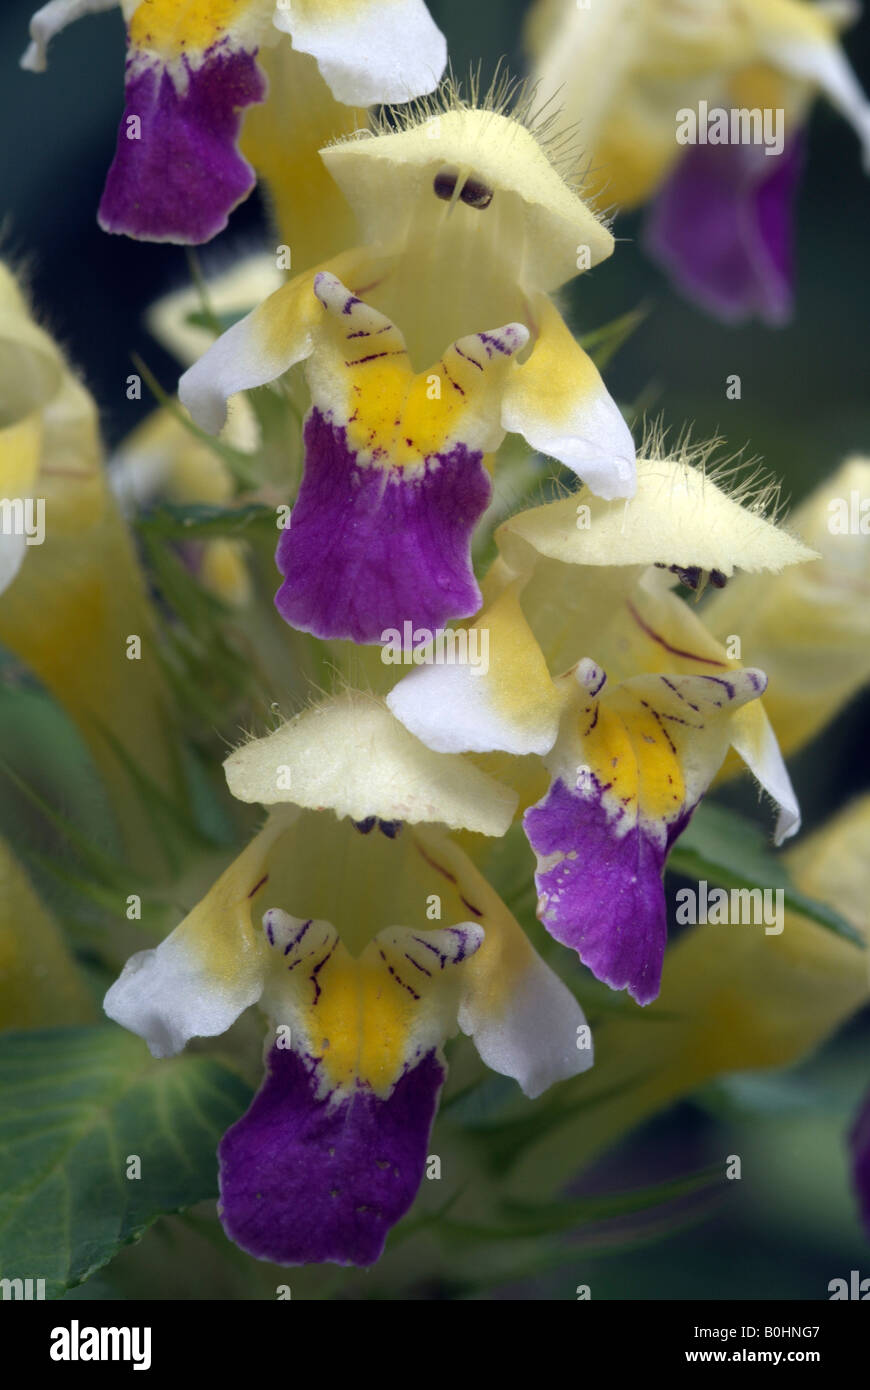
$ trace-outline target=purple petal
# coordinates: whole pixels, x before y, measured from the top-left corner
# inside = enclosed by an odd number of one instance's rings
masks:
[[[120,125],[114,161],[109,171],[99,211],[99,223],[107,232],[122,233],[144,240],[197,244],[209,240],[226,226],[229,214],[248,194],[256,181],[253,169],[236,149],[243,107],[264,100],[267,85],[252,53],[228,50],[225,44],[214,45],[203,57],[202,63],[194,67],[185,54],[171,69],[136,53],[128,62],[125,113]],[[137,115],[141,124],[140,139],[128,139],[129,120]]]
[[[423,469],[404,476],[399,467],[377,461],[360,466],[348,442],[346,428],[332,424],[315,406],[305,425],[306,466],[304,476],[289,528],[282,533],[275,559],[285,580],[275,599],[280,613],[291,626],[326,639],[350,639],[361,644],[381,642],[387,629],[402,629],[405,620],[435,633],[449,620],[471,616],[482,604],[470,559],[470,537],[490,498],[491,485],[480,455],[458,442],[447,453],[428,456]]]
[[[530,844],[540,859],[535,881],[541,902],[540,915],[543,925],[556,940],[574,949],[596,977],[616,989],[627,988],[640,1005],[649,1003],[658,995],[666,940],[667,921],[662,872],[669,846],[687,824],[688,816],[668,828],[665,842],[657,841],[639,824],[618,835],[618,821],[606,813],[599,788],[590,795],[574,793],[560,780],[555,781],[543,800],[525,812],[524,827]]]
[[[254,1256],[283,1264],[331,1263],[370,1266],[380,1257],[389,1231],[411,1206],[423,1176],[430,1130],[445,1072],[434,1051],[402,1075],[385,1101],[360,1084],[349,1094],[334,1091],[318,1096],[319,1063],[275,1046],[270,1053],[267,1078],[247,1113],[225,1135],[219,1148],[222,1223],[231,1239]]]
[[[781,323],[789,317],[793,301],[794,264],[792,220],[794,199],[802,166],[803,139],[790,140],[780,155],[768,155],[757,145],[699,145],[689,148],[658,195],[646,222],[644,247],[686,296],[728,322],[740,322],[756,315],[769,323]]]
[[[860,1217],[866,1233],[870,1238],[870,1093],[868,1093],[860,1109],[849,1139],[851,1157],[853,1185],[857,1196]]]

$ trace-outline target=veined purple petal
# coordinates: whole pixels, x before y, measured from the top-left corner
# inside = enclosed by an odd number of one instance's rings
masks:
[[[104,230],[150,241],[196,244],[209,240],[226,226],[229,214],[249,193],[255,182],[254,171],[236,148],[243,107],[264,100],[267,84],[257,65],[254,53],[231,49],[223,42],[214,45],[194,67],[185,54],[171,68],[137,53],[128,61],[125,111],[120,125],[114,161],[109,171],[99,211],[99,221]]]
[[[376,644],[388,629],[402,629],[405,620],[434,633],[451,619],[468,617],[479,609],[482,600],[471,565],[469,540],[488,502],[492,488],[480,454],[457,442],[448,452],[427,457],[424,467],[407,473],[388,463],[359,464],[349,444],[346,427],[334,425],[315,406],[305,424],[306,469],[289,528],[282,533],[275,559],[285,580],[276,597],[277,609],[290,625],[320,637]]]
[[[794,264],[792,216],[795,195],[802,166],[803,140],[794,137],[779,155],[768,155],[758,144],[699,145],[689,148],[660,192],[647,219],[644,241],[647,252],[669,275],[682,293],[725,321],[738,322],[757,316],[770,323],[781,323],[789,317],[793,300]]]
[[[553,938],[574,949],[596,977],[616,989],[627,988],[640,1005],[650,1003],[658,994],[666,942],[667,922],[662,872],[668,849],[688,822],[687,816],[668,828],[666,838],[658,841],[638,823],[619,834],[619,821],[607,813],[600,790],[582,795],[572,791],[558,779],[541,802],[527,810],[523,821],[527,837],[539,860],[536,883],[541,904],[540,919]]]
[[[849,1139],[853,1185],[857,1196],[860,1217],[866,1233],[870,1238],[870,1092],[868,1092],[859,1111]]]
[[[267,1078],[246,1114],[225,1134],[219,1149],[222,1223],[231,1239],[255,1257],[289,1265],[326,1262],[370,1266],[380,1257],[389,1231],[411,1206],[423,1176],[430,1130],[445,1072],[433,1050],[402,1074],[386,1100],[359,1084],[348,1094],[334,1091],[318,1096],[320,1066],[315,1060],[275,1046],[270,1053]]]

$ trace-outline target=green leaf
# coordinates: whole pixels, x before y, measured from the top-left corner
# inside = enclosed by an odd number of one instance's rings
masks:
[[[164,503],[137,517],[134,524],[139,532],[145,536],[174,541],[200,540],[218,537],[242,538],[253,529],[262,530],[270,536],[277,535],[275,508],[255,503],[233,507],[226,507],[204,504],[191,504],[181,505]]]
[[[4,660],[0,651],[0,765],[7,765],[46,801],[64,806],[68,815],[79,824],[86,823],[93,837],[105,845],[117,841],[115,824],[100,785],[96,766],[78,730],[69,717],[43,688],[19,683],[22,673]],[[35,805],[33,814],[5,787],[0,802],[4,832],[9,836],[14,832],[31,839],[41,838],[36,830],[40,817]]]
[[[597,1106],[619,1098],[645,1081],[651,1073],[642,1070],[622,1081],[598,1089],[590,1081],[577,1098],[577,1090],[569,1084],[552,1088],[550,1092],[524,1108],[521,1114],[503,1121],[474,1125],[466,1122],[466,1134],[491,1172],[503,1177],[516,1164],[528,1148],[540,1142],[545,1135],[555,1132],[580,1116],[592,1114]]]
[[[100,731],[131,778],[169,864],[173,866],[182,862],[184,851],[211,849],[212,843],[199,827],[189,805],[177,803],[165,793],[156,781],[132,758],[108,728],[99,724]]]
[[[793,883],[782,859],[769,851],[763,831],[734,812],[715,803],[705,803],[698,810],[669,857],[668,868],[691,879],[702,879],[725,888],[783,889],[785,907],[804,916],[863,949],[865,945],[862,935],[835,909],[804,894]]]
[[[514,1201],[505,1203],[504,1211],[525,1234],[563,1233],[579,1223],[610,1220],[653,1211],[671,1203],[721,1188],[723,1184],[722,1163],[716,1163],[700,1171],[645,1187],[541,1204],[522,1203]]]
[[[9,779],[27,801],[37,808],[74,850],[79,862],[96,881],[99,885],[119,892],[130,884],[130,871],[123,860],[104,852],[98,843],[79,830],[72,819],[54,810],[43,797],[10,767],[0,761],[0,775]],[[27,843],[17,844],[14,837],[10,836],[11,841],[23,858],[28,852]]]
[[[217,338],[223,330],[213,308],[208,285],[202,271],[198,255],[194,247],[188,246],[186,250],[186,257],[193,284],[199,298],[201,307],[200,316],[204,321],[202,325]]]
[[[245,692],[251,681],[250,663],[231,641],[232,633],[223,630],[229,611],[219,599],[200,586],[199,581],[164,537],[147,529],[142,531],[144,551],[158,591],[173,616],[163,624],[163,645],[160,653],[164,672],[182,709],[188,710],[199,724],[220,726],[226,716],[227,707]]]
[[[251,1091],[240,1078],[217,1060],[195,1054],[155,1063],[142,1041],[112,1026],[10,1033],[0,1036],[0,1278],[45,1279],[46,1297],[56,1297],[106,1265],[124,1245],[138,1240],[156,1218],[216,1196],[216,1147],[223,1132],[244,1112]],[[135,1155],[141,1159],[141,1178],[127,1178],[129,1158]]]
[[[243,318],[248,311],[236,311],[210,312],[203,309],[191,312],[185,316],[185,323],[189,326],[205,329],[217,336],[226,331]],[[257,307],[253,304],[251,308]]]
[[[592,359],[599,371],[603,371],[618,351],[644,321],[650,312],[651,306],[645,303],[598,328],[580,336],[579,343]]]

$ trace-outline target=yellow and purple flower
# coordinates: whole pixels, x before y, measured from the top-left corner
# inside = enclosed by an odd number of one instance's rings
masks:
[[[597,495],[612,499],[633,493],[635,448],[628,428],[591,361],[574,339],[549,296],[585,265],[601,262],[614,250],[611,234],[564,180],[527,124],[509,114],[449,103],[412,113],[405,128],[342,142],[322,151],[327,166],[358,215],[367,249],[351,250],[289,282],[224,334],[180,380],[179,396],[199,425],[214,434],[224,425],[228,399],[239,391],[273,381],[303,360],[312,404],[305,425],[305,472],[288,528],[282,534],[276,559],[284,579],[276,604],[289,624],[319,636],[373,644],[407,621],[428,631],[477,612],[481,600],[470,557],[471,536],[490,499],[489,463],[508,431],[523,435],[532,447],[573,469]]]
[[[584,152],[590,190],[624,211],[654,201],[646,229],[646,247],[683,292],[723,319],[735,322],[755,315],[780,323],[790,312],[793,293],[792,205],[802,166],[803,131],[813,99],[822,93],[852,125],[862,143],[865,163],[870,168],[870,107],[839,43],[839,31],[854,14],[853,6],[794,0],[622,0],[582,7],[568,0],[538,0],[528,34],[541,93],[563,104],[563,124],[575,127]]]
[[[449,831],[501,836],[511,823],[517,797],[463,758],[439,756],[416,741],[377,700],[348,692],[309,710],[270,735],[242,746],[224,764],[230,790],[238,799],[268,806],[266,825],[185,920],[158,948],[133,956],[104,1000],[108,1015],[145,1038],[155,1056],[179,1051],[190,1038],[223,1034],[246,1008],[259,1003],[269,1018],[266,1080],[247,1113],[226,1133],[219,1149],[222,1222],[232,1239],[255,1256],[288,1264],[322,1262],[368,1265],[379,1259],[387,1233],[412,1203],[423,1176],[430,1131],[446,1070],[441,1044],[459,1030],[470,1035],[487,1066],[516,1080],[531,1097],[592,1065],[585,1016],[570,991],[538,958],[518,924]]]
[[[250,192],[255,182],[254,170],[237,148],[244,110],[267,99],[268,82],[258,62],[258,52],[291,41],[296,52],[313,56],[337,100],[355,106],[406,101],[434,90],[446,65],[446,44],[422,0],[189,0],[180,6],[176,0],[50,0],[31,20],[31,42],[21,65],[37,72],[45,69],[48,42],[66,25],[85,14],[121,6],[128,32],[125,109],[98,216],[104,230],[147,240],[194,243],[207,241],[225,227],[230,213]]]
[[[667,853],[685,827],[732,746],[781,809],[777,837],[780,841],[798,829],[799,811],[784,763],[759,699],[767,685],[763,671],[744,668],[709,634],[696,614],[671,588],[678,574],[688,583],[703,573],[723,584],[738,566],[750,572],[773,571],[812,558],[813,553],[765,517],[757,499],[744,507],[685,457],[654,456],[638,460],[637,497],[623,504],[598,500],[588,490],[518,515],[498,530],[499,557],[485,583],[487,600],[473,627],[488,633],[489,662],[486,672],[465,663],[423,666],[404,678],[387,697],[390,708],[429,747],[451,753],[496,751],[543,757],[551,785],[523,816],[526,835],[538,858],[539,918],[554,937],[573,948],[600,979],[647,1004],[658,992],[666,939],[666,915],[662,876]]]

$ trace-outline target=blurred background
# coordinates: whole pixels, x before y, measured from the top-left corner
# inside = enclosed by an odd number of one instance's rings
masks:
[[[690,422],[698,438],[718,433],[763,459],[795,504],[850,452],[870,453],[870,276],[870,180],[862,170],[857,140],[845,123],[821,100],[814,110],[798,204],[796,315],[788,327],[724,327],[678,297],[638,249],[639,218],[620,218],[614,228],[619,242],[614,258],[573,285],[569,305],[574,328],[583,333],[644,304],[647,316],[607,369],[608,386],[619,401],[643,401],[675,429]],[[870,1248],[861,1233],[848,1183],[843,1138],[862,1092],[870,1085],[870,1029],[860,1019],[811,1063],[786,1079],[736,1078],[681,1106],[642,1131],[583,1181],[613,1189],[694,1171],[730,1152],[743,1156],[743,1173],[719,1215],[654,1232],[626,1232],[610,1254],[585,1254],[583,1231],[565,1271],[499,1296],[572,1299],[577,1283],[591,1284],[594,1298],[826,1298],[828,1282],[856,1268],[870,1276]],[[38,313],[77,363],[102,410],[107,445],[112,446],[142,418],[142,407],[124,396],[131,353],[139,352],[167,386],[177,370],[143,329],[143,312],[155,297],[189,280],[184,250],[107,237],[96,225],[96,210],[123,103],[124,37],[120,10],[79,21],[52,44],[49,73],[40,77],[18,70],[34,0],[4,0],[0,21],[0,128],[2,135],[0,253],[27,269]],[[855,701],[823,738],[795,760],[791,770],[811,828],[870,782],[869,700]],[[457,75],[480,61],[485,79],[504,55],[515,73],[522,69],[523,0],[428,0],[446,35]],[[229,230],[200,253],[207,272],[260,245],[266,223],[256,193],[232,218]],[[846,35],[845,48],[865,90],[870,90],[870,15]],[[735,372],[742,378],[742,400],[726,401],[725,379]],[[99,1277],[77,1293],[79,1297],[100,1297]]]

